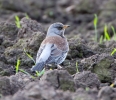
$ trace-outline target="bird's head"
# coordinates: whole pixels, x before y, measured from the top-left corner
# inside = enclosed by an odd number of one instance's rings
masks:
[[[54,36],[58,35],[62,37],[64,37],[64,33],[66,28],[70,26],[68,25],[63,25],[62,23],[58,22],[56,23],[54,23],[51,25],[50,26],[48,29],[47,34],[47,36]]]

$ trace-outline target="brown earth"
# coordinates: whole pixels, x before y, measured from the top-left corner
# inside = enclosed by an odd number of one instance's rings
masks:
[[[116,76],[116,53],[111,55],[112,50],[116,47],[116,38],[113,37],[113,31],[111,27],[112,25],[116,30],[116,0],[0,0],[0,46],[0,100],[116,100],[116,90],[115,86]],[[32,78],[33,73],[30,72],[30,68],[34,65],[34,62],[28,57],[24,51],[24,48],[27,53],[31,55],[35,60],[36,54],[42,41],[45,37],[48,26],[55,22],[61,22],[65,24],[69,24],[71,27],[66,30],[65,34],[68,39],[69,44],[70,48],[68,55],[66,59],[62,64],[63,68],[62,70],[52,69],[54,70],[46,70],[44,74],[40,77]],[[103,43],[99,42],[101,36],[105,37],[104,36],[104,26],[107,25],[109,34],[111,38],[109,41],[103,41]],[[95,32],[93,22],[94,18],[94,14],[98,15],[97,33],[98,33],[97,41],[95,41]],[[15,68],[18,58],[21,62],[19,67],[29,73],[24,73],[20,72],[16,73]],[[18,29],[15,23],[15,18],[16,14],[20,19],[20,24],[22,26]],[[109,86],[114,82],[115,85],[113,87]],[[30,18],[25,17],[27,13]]]

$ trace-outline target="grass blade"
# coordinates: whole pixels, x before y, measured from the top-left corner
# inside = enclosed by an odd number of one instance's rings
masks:
[[[25,54],[34,62],[34,65],[36,63],[32,56],[26,52],[25,48],[24,50]]]
[[[94,14],[94,21],[93,22],[95,27],[97,27],[98,19],[97,14]]]
[[[114,35],[116,35],[116,32],[113,26],[111,26],[112,30]]]
[[[85,90],[88,91],[91,89],[88,87],[86,87]]]
[[[94,18],[93,22],[95,31],[95,40],[97,43],[98,36],[97,31],[97,27],[98,19],[97,14],[94,14]]]
[[[15,18],[16,21],[20,21],[19,17],[16,15]]]
[[[109,37],[107,25],[105,25],[104,30],[105,39],[108,40],[110,40],[110,35]]]
[[[15,18],[15,23],[17,27],[17,28],[21,28],[20,21],[19,17],[16,15]]]
[[[19,70],[20,60],[18,58],[17,62],[16,67],[15,65],[16,71],[17,74]]]
[[[19,71],[24,73],[28,75],[30,75],[30,74],[22,69],[19,69]]]
[[[113,48],[115,49],[111,52],[111,56],[116,52],[116,48]]]
[[[116,42],[116,32],[114,27],[112,26],[111,26],[113,33],[113,40],[115,40]]]
[[[101,45],[103,42],[103,36],[101,36],[99,42]]]
[[[76,72],[79,72],[78,67],[78,62],[76,62]]]
[[[40,72],[36,71],[36,75],[38,76],[42,76],[45,72],[45,68]]]
[[[30,74],[22,69],[19,69],[19,71],[30,76],[34,79],[36,78]]]
[[[28,17],[27,13],[25,13],[25,17],[28,19],[29,19],[29,15]]]

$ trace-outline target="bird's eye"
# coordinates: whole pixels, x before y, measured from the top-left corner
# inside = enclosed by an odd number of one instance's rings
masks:
[[[58,30],[62,30],[64,28],[62,27],[58,27]]]

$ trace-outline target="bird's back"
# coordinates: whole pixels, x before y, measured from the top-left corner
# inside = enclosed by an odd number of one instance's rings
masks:
[[[53,36],[49,37],[46,37],[44,41],[43,41],[41,45],[44,45],[48,43],[53,44],[54,44],[58,47],[57,48],[63,51],[68,51],[69,49],[68,43],[66,38],[63,38],[59,36]]]

